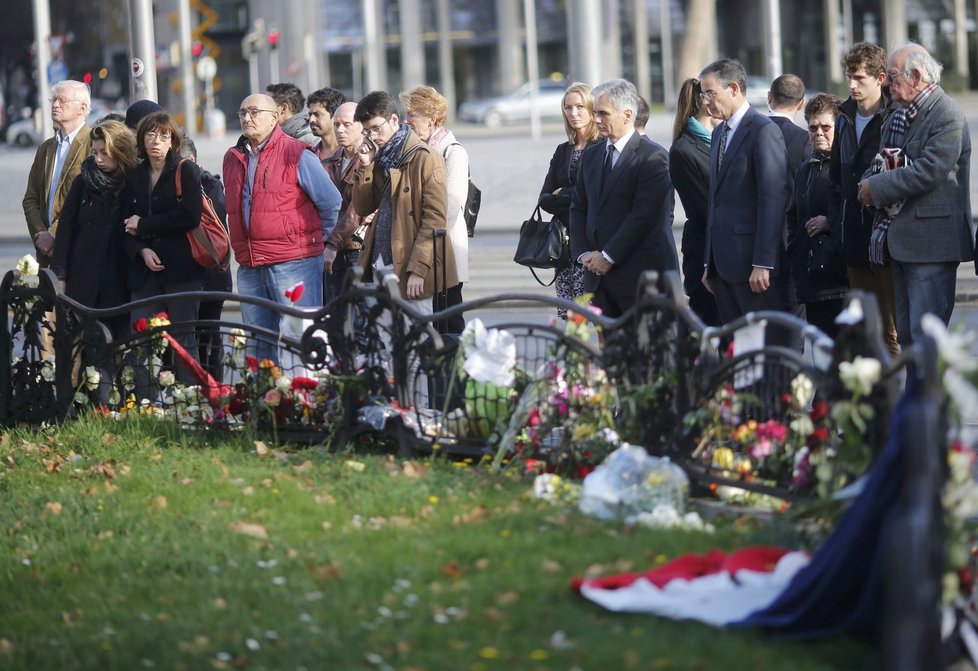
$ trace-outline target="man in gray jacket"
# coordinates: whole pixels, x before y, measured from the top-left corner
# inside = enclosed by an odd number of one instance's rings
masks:
[[[310,146],[315,147],[319,144],[320,138],[311,130],[308,113],[304,111],[305,105],[305,99],[300,88],[292,83],[276,83],[266,86],[266,92],[275,102],[279,114],[278,122],[284,132],[288,135],[304,142]]]
[[[897,167],[865,177],[859,184],[858,197],[862,205],[884,208],[874,225],[874,241],[870,246],[871,259],[881,259],[874,251],[883,238],[879,229],[885,229],[885,246],[891,259],[898,337],[903,348],[922,338],[921,317],[930,311],[948,323],[954,306],[956,274],[959,263],[973,260],[975,245],[970,203],[969,167],[971,147],[969,130],[962,109],[938,86],[942,67],[921,45],[908,44],[891,51],[887,66],[887,77],[893,102],[899,106],[888,118],[882,133],[882,147],[900,148],[909,160],[907,167]]]

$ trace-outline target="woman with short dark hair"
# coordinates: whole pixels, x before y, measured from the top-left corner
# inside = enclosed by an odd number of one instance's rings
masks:
[[[156,112],[143,118],[137,128],[136,135],[138,155],[145,160],[127,175],[123,206],[126,251],[129,257],[129,281],[133,300],[200,290],[203,286],[204,270],[193,258],[186,234],[199,224],[202,211],[201,173],[193,161],[180,162],[181,131],[167,112]],[[168,301],[134,310],[132,316],[134,321],[165,309],[173,326],[169,331],[187,351],[197,357],[197,344],[193,326],[180,328],[177,322],[191,322],[197,319],[198,301]],[[176,372],[181,382],[192,385],[194,377],[182,368]],[[176,178],[179,165],[182,197],[178,198],[176,192]]]
[[[795,283],[798,301],[805,305],[807,321],[834,339],[839,329],[834,319],[842,309],[849,287],[842,251],[842,242],[839,227],[832,227],[827,219],[831,180],[829,172],[829,163],[835,136],[835,126],[841,100],[833,94],[819,93],[809,100],[804,110],[813,152],[811,158],[799,167],[794,184],[795,220],[789,222],[787,253],[790,270]]]

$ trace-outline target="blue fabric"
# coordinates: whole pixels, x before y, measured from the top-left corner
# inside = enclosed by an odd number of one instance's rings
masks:
[[[928,263],[903,262],[893,260],[891,264],[893,281],[895,318],[899,342],[904,347],[923,341],[924,335],[921,325],[921,320],[924,314],[931,313],[939,317],[944,323],[948,325],[955,303],[956,281],[958,262]]]
[[[324,241],[335,226],[342,202],[339,192],[322,165],[316,154],[311,151],[303,151],[298,162],[297,177],[300,186],[315,206],[320,217],[322,234]]]
[[[712,133],[703,126],[696,118],[692,116],[688,118],[685,129],[687,133],[707,147],[711,147],[712,137]]]
[[[883,537],[886,519],[895,506],[903,483],[903,437],[909,434],[909,409],[919,401],[919,383],[910,375],[907,382],[907,389],[894,410],[888,444],[871,470],[862,493],[854,500],[835,529],[813,556],[810,563],[798,573],[787,588],[768,608],[756,612],[731,627],[761,627],[771,632],[797,638],[816,638],[848,632],[868,632],[879,628],[882,620],[884,557]]]
[[[237,273],[238,294],[263,298],[285,305],[292,305],[291,300],[285,297],[285,291],[290,290],[300,281],[304,282],[304,291],[296,307],[320,307],[322,302],[324,260],[322,254],[298,260],[255,267],[239,266]],[[245,324],[268,329],[278,335],[280,323],[280,313],[262,306],[241,302],[242,320]],[[249,353],[260,359],[269,359],[278,362],[276,341],[263,339]]]

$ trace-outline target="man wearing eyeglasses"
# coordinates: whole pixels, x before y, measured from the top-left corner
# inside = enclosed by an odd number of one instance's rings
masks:
[[[725,59],[708,65],[700,75],[701,99],[712,116],[723,121],[714,129],[712,137],[706,254],[703,283],[715,295],[721,321],[727,323],[751,311],[784,309],[784,301],[779,284],[788,187],[785,144],[780,130],[771,120],[752,108],[745,98],[747,79],[743,66],[736,61]]]
[[[232,247],[238,264],[237,281],[239,294],[264,298],[282,304],[292,304],[284,294],[301,281],[305,288],[296,304],[301,307],[316,307],[322,305],[324,258],[324,241],[335,225],[341,202],[340,195],[310,146],[285,134],[278,123],[278,109],[270,95],[254,94],[242,101],[238,114],[243,134],[237,144],[226,152],[223,164],[228,220]],[[242,303],[242,319],[247,324],[279,332],[279,312],[260,306]],[[275,359],[274,343],[260,342],[256,357]]]
[[[91,107],[89,87],[80,81],[64,80],[53,85],[51,101],[51,114],[56,136],[45,140],[38,149],[28,179],[27,187],[22,205],[40,266],[48,267],[54,246],[54,238],[62,205],[74,179],[80,173],[82,161],[90,154],[90,129],[86,122]]]
[[[890,264],[892,275],[899,342],[903,348],[922,339],[921,317],[926,313],[934,313],[947,324],[954,307],[957,267],[974,258],[975,242],[970,203],[970,176],[971,140],[965,117],[960,107],[940,88],[941,65],[919,44],[906,44],[892,51],[887,62],[887,78],[892,99],[899,106],[887,119],[882,132],[882,147],[900,150],[908,160],[903,167],[895,167],[864,177],[858,187],[858,198],[863,205],[878,208],[870,243],[870,261]]]
[[[427,145],[405,124],[400,123],[395,100],[389,93],[374,90],[358,103],[354,119],[363,126],[363,140],[358,149],[359,165],[356,172],[353,205],[358,215],[367,216],[376,210],[373,221],[365,235],[359,262],[361,266],[376,270],[391,270],[398,277],[402,298],[412,301],[417,310],[430,314],[435,286],[435,253],[433,235],[435,229],[446,228],[447,190],[445,165],[442,156]],[[458,282],[452,245],[446,244],[445,258],[438,258],[439,290],[454,287]],[[442,268],[445,272],[444,287],[440,281]]]

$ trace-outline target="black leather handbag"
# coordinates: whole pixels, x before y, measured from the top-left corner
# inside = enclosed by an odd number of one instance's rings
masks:
[[[521,226],[519,239],[513,260],[517,263],[531,268],[558,269],[565,267],[569,260],[569,237],[562,223],[555,217],[548,222],[543,221],[539,205],[537,206],[530,219],[524,221]]]

